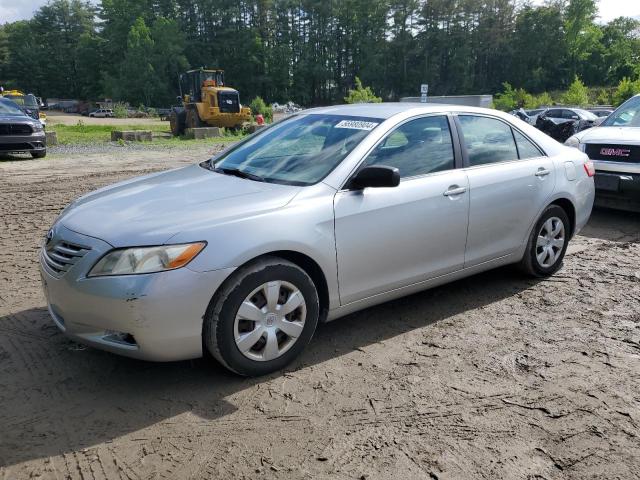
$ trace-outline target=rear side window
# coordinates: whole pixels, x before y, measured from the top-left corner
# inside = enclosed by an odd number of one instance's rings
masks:
[[[516,142],[520,159],[524,159],[535,158],[543,156],[540,150],[530,141],[520,133],[515,130],[513,132]]]
[[[402,125],[390,133],[371,153],[366,160],[366,165],[384,165],[398,168],[402,178],[417,176],[447,170],[454,169],[454,153],[452,139],[447,116],[430,116],[412,120]]]
[[[562,110],[554,109],[552,109],[547,112],[545,116],[551,118],[561,118],[563,117]]]
[[[475,166],[507,161],[517,160],[519,158],[518,153],[511,128],[503,122],[493,118],[468,115],[458,116],[463,138],[467,150],[469,166]]]

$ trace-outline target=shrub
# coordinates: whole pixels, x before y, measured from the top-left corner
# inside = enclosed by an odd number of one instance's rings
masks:
[[[271,122],[273,117],[273,111],[271,106],[267,105],[263,99],[259,96],[256,96],[251,102],[249,106],[254,116],[260,114],[264,117],[265,121]]]
[[[562,99],[563,103],[567,104],[567,105],[584,106],[589,104],[589,90],[580,79],[577,75],[576,75],[568,90],[564,95]]]
[[[543,92],[543,93],[535,97],[534,98],[534,108],[544,107],[548,106],[552,106],[554,102],[552,97],[551,96],[548,92]]]
[[[357,77],[355,77],[355,89],[349,89],[348,94],[344,99],[345,103],[349,104],[362,103],[381,103],[382,99],[376,96],[371,88],[372,87],[363,87],[361,80]]]
[[[126,105],[122,103],[116,103],[113,108],[114,116],[117,118],[127,118],[128,116],[128,111]]]
[[[533,108],[536,102],[534,97],[525,90],[521,88],[515,89],[506,81],[503,85],[504,91],[497,94],[494,100],[494,107],[499,110],[508,111],[522,107],[523,108]]]
[[[613,105],[617,107],[636,94],[640,93],[640,78],[634,82],[630,78],[624,77],[620,82],[618,86],[614,92],[612,96],[612,101]]]

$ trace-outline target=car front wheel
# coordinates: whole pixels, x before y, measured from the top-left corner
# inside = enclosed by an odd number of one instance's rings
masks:
[[[305,271],[289,261],[275,257],[266,257],[236,271],[214,297],[211,302],[204,319],[203,334],[204,343],[209,353],[223,365],[238,374],[246,376],[259,376],[281,369],[297,357],[310,341],[318,322],[319,312],[318,294],[313,281]]]
[[[570,221],[564,209],[557,205],[550,205],[545,210],[532,230],[524,256],[520,263],[520,267],[528,274],[538,277],[546,277],[552,275],[560,269],[567,249],[570,235]]]

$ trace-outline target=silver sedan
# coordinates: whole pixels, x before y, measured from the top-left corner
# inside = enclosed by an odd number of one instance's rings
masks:
[[[88,194],[66,207],[49,232],[40,254],[41,273],[50,313],[59,329],[80,342],[131,357],[159,361],[190,359],[209,353],[229,369],[241,375],[259,375],[281,369],[299,355],[310,340],[318,323],[335,319],[364,308],[503,265],[517,264],[530,275],[546,277],[560,269],[569,240],[588,222],[594,198],[593,165],[580,150],[565,147],[515,117],[492,110],[448,105],[391,104],[328,107],[301,112],[249,137],[218,156],[197,165],[129,180]]]

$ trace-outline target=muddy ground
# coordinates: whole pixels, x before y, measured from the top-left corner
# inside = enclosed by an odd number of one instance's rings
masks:
[[[221,479],[225,478],[452,479],[640,479],[640,215],[596,210],[587,228],[573,241],[563,269],[550,280],[534,281],[508,269],[493,271],[368,310],[320,327],[305,354],[286,371],[257,379],[239,379],[208,361],[156,364],[130,360],[74,344],[60,334],[47,316],[36,264],[38,245],[61,208],[81,193],[135,175],[182,165],[206,158],[211,149],[150,149],[64,156],[0,162],[0,479]]]

